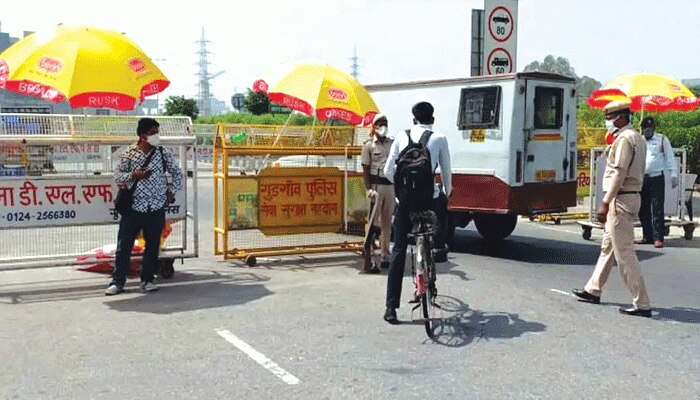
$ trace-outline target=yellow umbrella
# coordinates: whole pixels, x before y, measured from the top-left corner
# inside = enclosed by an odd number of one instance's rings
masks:
[[[110,108],[120,110],[130,110],[134,108],[136,101],[161,92],[167,88],[170,82],[137,45],[121,33],[97,28],[59,25],[46,34],[35,33],[25,37],[0,54],[0,87],[17,93],[38,97],[51,102],[60,102],[67,99],[72,107]]]
[[[658,74],[648,73],[634,73],[619,76],[608,83],[604,88],[594,91],[587,100],[590,106],[596,108],[602,108],[610,102],[622,98],[627,98],[631,104],[630,109],[635,112],[642,111],[662,112],[667,111],[691,111],[697,109],[700,101],[688,88],[678,81],[670,77]]]
[[[370,123],[378,111],[376,104],[365,88],[352,76],[332,66],[321,64],[306,63],[297,65],[286,65],[275,69],[264,75],[265,77],[256,81],[253,85],[253,90],[267,93],[271,101],[308,115],[314,115],[320,120],[341,120],[355,125],[366,124]]]

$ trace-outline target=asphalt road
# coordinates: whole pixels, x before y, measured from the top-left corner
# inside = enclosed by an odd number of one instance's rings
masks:
[[[445,320],[433,340],[427,338],[421,325],[411,324],[412,312],[407,303],[398,310],[402,325],[391,326],[382,321],[386,276],[358,276],[359,257],[346,255],[263,260],[253,269],[212,256],[205,190],[201,190],[202,257],[176,265],[176,274],[158,293],[141,295],[132,280],[127,294],[106,298],[102,293],[107,277],[65,268],[0,272],[0,399],[202,399],[235,398],[262,399],[588,399],[699,399],[700,389],[700,265],[698,257],[699,240],[687,241],[674,229],[663,250],[640,246],[638,253],[655,312],[652,319],[623,316],[616,309],[631,302],[617,271],[613,271],[600,305],[582,304],[566,293],[584,284],[598,255],[600,231],[594,231],[593,241],[583,241],[578,226],[520,222],[512,237],[500,244],[485,244],[472,229],[458,231],[459,246],[439,268],[438,287]],[[409,299],[412,283],[404,279],[404,300]]]

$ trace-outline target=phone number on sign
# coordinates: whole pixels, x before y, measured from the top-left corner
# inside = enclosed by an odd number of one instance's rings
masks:
[[[0,218],[9,222],[22,222],[35,220],[39,221],[46,220],[59,220],[76,219],[76,211],[70,210],[61,211],[40,211],[35,213],[23,212],[16,212],[0,215]]]

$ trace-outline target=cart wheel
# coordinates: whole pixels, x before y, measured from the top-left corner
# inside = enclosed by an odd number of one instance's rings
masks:
[[[684,229],[684,238],[687,240],[692,240],[695,227],[691,225],[692,226],[685,226]]]
[[[530,222],[534,222],[536,218],[535,216],[529,216],[528,218]]]
[[[561,220],[560,218],[556,218],[554,221],[555,226],[556,225],[560,225],[561,224]]]
[[[592,235],[592,228],[590,227],[582,227],[582,236],[584,240],[590,240]]]
[[[257,264],[257,259],[255,256],[249,255],[245,257],[245,263],[250,267],[255,267]]]
[[[161,259],[160,262],[160,270],[159,274],[162,278],[167,279],[169,279],[173,277],[175,271],[174,270],[174,259]]]
[[[664,236],[669,236],[670,234],[670,226],[665,226],[664,229]]]

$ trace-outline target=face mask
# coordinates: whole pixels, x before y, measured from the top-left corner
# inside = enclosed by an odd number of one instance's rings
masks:
[[[379,126],[381,127],[377,127],[376,130],[377,135],[382,136],[380,137],[385,137],[387,132],[387,127],[385,126]]]
[[[652,138],[654,134],[654,129],[652,128],[644,128],[643,130],[643,134],[644,136],[647,140]]]
[[[611,120],[605,120],[605,125],[609,132],[613,132],[617,130],[618,129],[614,124],[618,117],[615,118]]]
[[[155,135],[151,135],[147,136],[147,143],[148,143],[152,146],[158,146],[160,143],[160,138],[159,134],[153,134]]]

